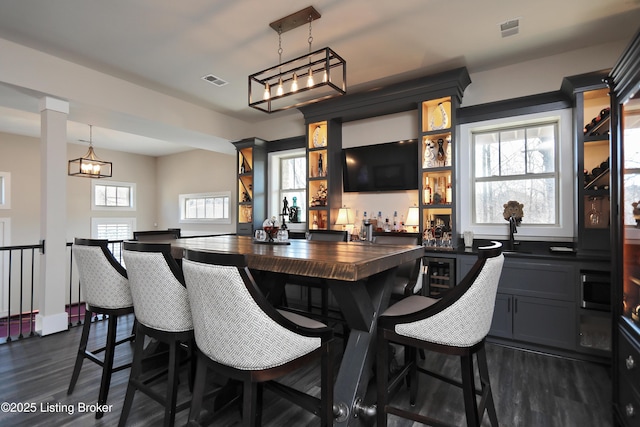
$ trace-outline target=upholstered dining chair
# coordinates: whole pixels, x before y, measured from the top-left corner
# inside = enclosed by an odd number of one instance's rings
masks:
[[[245,255],[210,253],[187,250],[182,264],[194,323],[195,338],[198,350],[198,361],[192,403],[189,416],[189,425],[198,425],[203,397],[203,388],[208,367],[227,378],[243,381],[243,426],[261,425],[261,401],[263,385],[320,417],[323,427],[333,423],[333,331],[320,322],[292,313],[277,310],[268,302],[255,283],[247,266]],[[278,378],[316,360],[321,360],[321,390],[319,399],[273,381]]]
[[[123,254],[128,273],[131,292],[137,324],[133,361],[119,426],[124,426],[132,406],[135,392],[139,390],[164,406],[164,426],[174,426],[176,413],[190,405],[190,399],[178,405],[177,397],[181,359],[183,353],[193,356],[192,351],[195,347],[192,317],[182,271],[171,254],[171,244],[124,242]],[[165,376],[159,375],[154,371],[144,373],[142,367],[145,348],[145,337],[149,337],[160,343],[168,344],[169,360],[166,390],[164,397],[153,388],[155,381]],[[189,383],[193,385],[193,376],[195,372],[195,362],[189,374]]]
[[[400,265],[397,270],[391,298],[396,301],[405,297],[421,293],[423,285],[423,264],[422,257],[414,261]],[[390,245],[419,245],[419,234],[415,233],[402,233],[402,235],[383,233],[374,233],[373,240],[373,244]]]
[[[427,416],[389,405],[388,343],[402,344],[410,353],[409,361],[402,372],[391,382],[395,383],[410,374],[410,403],[413,407],[416,402],[418,379],[417,373],[422,373],[462,388],[467,426],[480,426],[486,410],[492,426],[497,427],[498,423],[490,382],[484,344],[492,320],[498,284],[504,260],[500,243],[494,241],[491,246],[479,248],[477,261],[460,283],[440,299],[414,295],[406,298],[389,307],[378,319],[377,342],[377,426],[382,427],[387,426],[387,415],[391,414],[429,425],[449,425]],[[462,383],[442,375],[417,366],[416,348],[460,357]],[[474,354],[477,360],[481,389],[477,392],[474,382]],[[481,395],[479,405],[476,399],[476,393]]]
[[[98,404],[102,406],[106,403],[113,373],[130,367],[130,363],[114,367],[115,348],[122,343],[131,341],[135,338],[133,334],[117,341],[117,323],[119,317],[133,313],[133,304],[126,270],[113,256],[107,246],[108,240],[84,239],[76,238],[72,247],[72,253],[77,265],[81,289],[86,305],[85,317],[83,329],[70,384],[67,393],[72,394],[78,378],[85,358],[90,360],[102,367],[102,376],[99,391]],[[108,325],[106,342],[105,346],[91,351],[86,350],[91,326],[91,320],[94,314],[108,315]],[[101,418],[104,414],[98,410],[95,418]],[[97,354],[104,352],[104,356],[101,360]]]

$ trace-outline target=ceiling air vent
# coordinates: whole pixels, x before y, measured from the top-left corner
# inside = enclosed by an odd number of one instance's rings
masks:
[[[502,37],[503,38],[518,34],[519,32],[519,19],[513,19],[504,22],[500,24],[500,28]]]
[[[226,85],[228,82],[214,75],[210,74],[209,74],[202,77],[203,80],[207,81],[212,84],[219,87]]]

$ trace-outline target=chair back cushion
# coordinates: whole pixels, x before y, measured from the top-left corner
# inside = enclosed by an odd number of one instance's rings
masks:
[[[241,370],[262,370],[279,366],[305,355],[319,348],[321,344],[321,338],[300,335],[278,324],[261,309],[249,291],[245,282],[237,266],[223,266],[204,263],[183,259],[183,269],[193,317],[195,338],[199,350],[216,362]]]
[[[170,332],[180,332],[192,330],[193,326],[187,291],[183,285],[175,276],[161,252],[143,252],[124,249],[123,254],[128,273],[136,318],[143,325],[155,329]]]
[[[73,244],[72,249],[78,270],[80,284],[85,302],[92,306],[111,309],[131,307],[133,304],[129,286],[128,279],[115,269],[105,254],[102,246]]]
[[[395,330],[398,334],[439,344],[461,347],[469,347],[479,342],[486,337],[491,326],[498,284],[505,256],[501,255],[485,259],[484,265],[471,285],[459,298],[444,309],[431,316],[413,322],[396,324]]]

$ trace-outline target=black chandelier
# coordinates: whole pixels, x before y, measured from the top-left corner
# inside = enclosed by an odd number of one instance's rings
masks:
[[[89,125],[90,129],[90,137],[89,141],[83,140],[79,140],[82,142],[89,142],[89,150],[83,157],[71,160],[68,161],[68,175],[73,176],[93,178],[103,178],[112,176],[112,162],[109,162],[101,160],[96,156],[92,144],[92,125]]]
[[[277,65],[253,74],[248,77],[248,98],[249,106],[268,113],[299,107],[322,100],[332,98],[346,93],[346,62],[334,51],[327,47],[312,52],[312,22],[322,16],[310,5],[309,7],[273,22],[269,25],[278,33],[279,41],[278,51],[279,61]],[[282,63],[282,33],[301,26],[308,21],[309,26],[309,53],[286,62]]]

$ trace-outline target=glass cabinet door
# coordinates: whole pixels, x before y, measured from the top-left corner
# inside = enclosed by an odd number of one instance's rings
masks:
[[[634,328],[640,331],[640,99],[632,98],[621,106],[622,140],[622,174],[620,208],[622,212],[624,225],[622,237],[623,255],[623,291],[622,312],[623,318]]]

